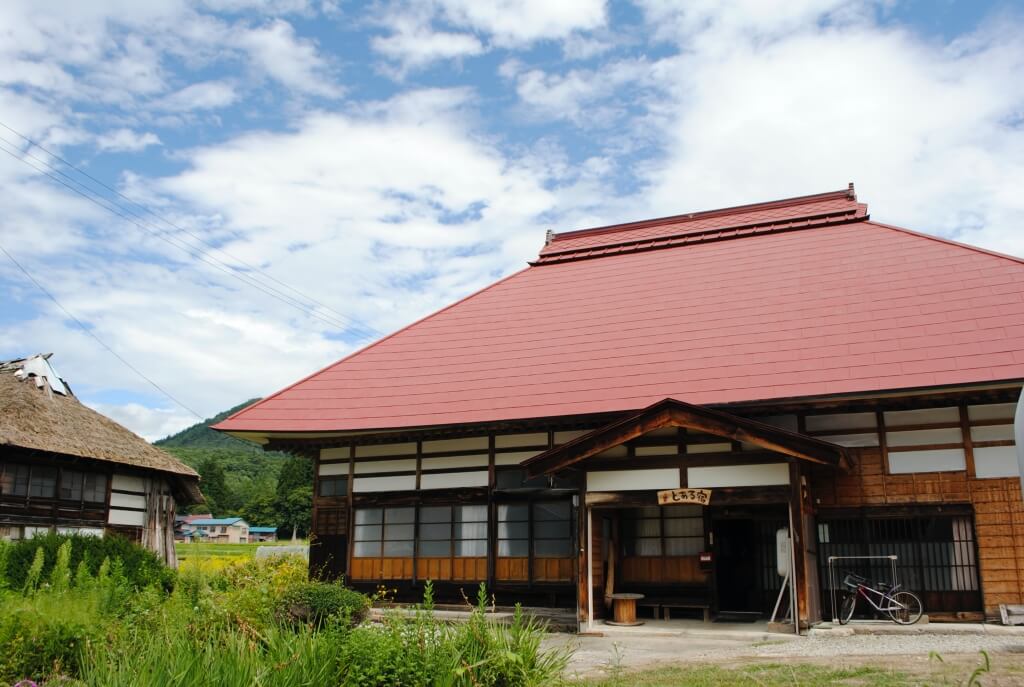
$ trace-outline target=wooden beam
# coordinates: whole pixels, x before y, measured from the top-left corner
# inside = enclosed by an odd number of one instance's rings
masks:
[[[581,461],[655,430],[667,427],[683,428],[753,444],[770,451],[812,462],[848,470],[851,465],[847,450],[825,441],[704,407],[691,405],[672,399],[665,399],[638,413],[605,426],[556,448],[551,449],[523,463],[529,478],[565,469]]]

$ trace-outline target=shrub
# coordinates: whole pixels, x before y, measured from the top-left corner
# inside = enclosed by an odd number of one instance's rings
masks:
[[[330,620],[342,620],[352,626],[358,625],[364,620],[369,609],[369,601],[366,596],[336,583],[310,581],[290,587],[279,600],[275,609],[277,618],[283,622],[309,624],[317,628],[321,627]]]
[[[81,650],[99,637],[102,625],[96,618],[94,599],[89,595],[79,596],[43,593],[30,598],[20,599],[9,595],[4,601],[0,622],[0,684],[13,684],[22,679],[41,679],[56,675],[76,675],[80,666]]]
[[[8,588],[19,589],[24,587],[37,551],[43,551],[44,562],[38,580],[50,580],[58,560],[59,548],[70,541],[70,556],[67,562],[67,570],[76,570],[80,562],[85,561],[90,574],[96,575],[103,559],[121,560],[126,579],[131,587],[139,589],[156,584],[167,590],[173,588],[175,576],[174,571],[166,567],[154,553],[118,535],[107,534],[103,537],[49,533],[18,541],[10,545],[7,554],[6,574]]]

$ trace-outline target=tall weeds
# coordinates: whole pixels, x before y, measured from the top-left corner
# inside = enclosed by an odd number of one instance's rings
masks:
[[[106,557],[91,575],[91,564],[79,561],[72,576],[73,546],[55,546],[56,560],[47,568],[42,546],[37,551],[28,570],[18,575],[24,586],[0,593],[0,685],[26,679],[53,681],[81,687],[152,687],[198,684],[220,687],[300,687],[308,685],[431,687],[528,687],[558,683],[568,660],[568,651],[542,649],[544,626],[518,609],[507,622],[498,622],[489,607],[487,590],[481,585],[466,622],[446,624],[434,616],[432,585],[427,585],[423,604],[409,612],[393,610],[379,623],[364,622],[353,627],[352,592],[340,594],[307,581],[304,561],[284,559],[251,562],[216,572],[196,570],[180,575],[171,593],[158,583],[139,590],[127,577],[122,559]],[[283,617],[275,604],[282,599],[300,599],[317,607],[306,623]]]

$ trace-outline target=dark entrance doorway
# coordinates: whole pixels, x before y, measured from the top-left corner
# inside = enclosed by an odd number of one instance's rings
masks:
[[[787,521],[773,509],[765,509],[764,513],[712,513],[713,550],[715,558],[715,585],[716,609],[720,614],[728,612],[770,614],[783,580],[776,572],[776,530],[787,527]]]
[[[759,612],[760,606],[759,599],[760,595],[757,589],[757,568],[754,564],[755,553],[755,525],[753,520],[738,519],[734,520],[719,520],[714,524],[715,560],[715,579],[717,594],[717,607],[719,612]]]

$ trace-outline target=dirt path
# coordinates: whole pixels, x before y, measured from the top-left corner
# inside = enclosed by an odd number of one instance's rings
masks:
[[[811,664],[835,667],[854,667],[873,666],[893,669],[920,677],[922,684],[958,684],[964,681],[983,660],[980,651],[989,652],[993,671],[984,677],[983,685],[1024,685],[1024,638],[979,635],[953,636],[934,635],[894,636],[859,635],[852,637],[807,638],[760,641],[690,637],[639,637],[619,638],[552,635],[548,646],[563,645],[574,646],[575,652],[568,672],[571,677],[584,678],[600,677],[619,670],[627,672],[661,666],[709,664],[734,667],[758,663],[791,664]]]

